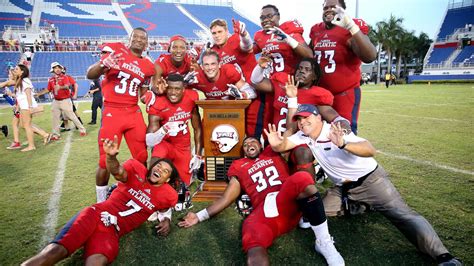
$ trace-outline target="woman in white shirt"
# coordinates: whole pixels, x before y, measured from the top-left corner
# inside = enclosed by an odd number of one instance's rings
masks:
[[[28,142],[28,146],[20,151],[24,152],[34,150],[36,149],[34,142],[34,132],[42,136],[45,144],[49,141],[51,135],[37,126],[32,124],[32,110],[38,106],[36,101],[33,96],[33,86],[31,80],[28,78],[29,74],[29,69],[25,66],[19,63],[12,72],[13,75],[11,79],[1,84],[0,83],[0,87],[5,86],[14,86],[15,90],[15,96],[17,103],[18,108],[20,112],[20,120],[22,125],[25,129],[27,137]]]

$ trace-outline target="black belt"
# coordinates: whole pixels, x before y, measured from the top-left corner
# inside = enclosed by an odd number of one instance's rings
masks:
[[[344,211],[347,215],[349,212],[349,204],[348,191],[351,189],[358,187],[363,184],[363,183],[367,178],[369,176],[378,169],[378,164],[375,169],[362,177],[361,177],[356,181],[347,182],[342,184],[341,189],[341,195]]]

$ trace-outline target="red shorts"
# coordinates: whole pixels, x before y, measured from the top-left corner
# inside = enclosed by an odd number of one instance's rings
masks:
[[[145,138],[146,134],[146,126],[139,106],[131,107],[122,107],[120,108],[107,106],[103,108],[102,116],[102,120],[98,138],[98,142],[100,157],[99,164],[100,168],[106,169],[106,156],[103,147],[103,142],[100,140],[106,138],[113,139],[115,134],[118,136],[119,145],[121,143],[122,135],[124,136],[130,151],[133,158],[145,164],[148,157]]]
[[[100,212],[93,207],[87,207],[76,215],[64,226],[56,237],[52,242],[59,244],[65,247],[70,255],[84,245],[84,257],[86,258],[95,254],[101,254],[107,257],[108,263],[113,262],[118,254],[119,246],[119,238],[118,234],[113,226],[105,227],[100,219]]]
[[[314,184],[314,181],[310,174],[306,172],[297,172],[288,178],[282,186],[276,198],[279,215],[273,218],[269,218],[265,217],[264,211],[263,207],[264,203],[260,204],[244,221],[242,229],[242,245],[245,252],[254,247],[262,247],[267,248],[272,245],[273,241],[279,236],[286,233],[295,228],[302,215],[296,201],[297,196],[309,185]]]
[[[178,148],[174,145],[166,141],[162,141],[162,142],[154,146],[152,153],[152,157],[159,158],[166,158],[172,161],[178,171],[179,175],[182,180],[186,185],[190,184],[191,175],[189,172],[189,165],[191,158],[191,153],[190,146],[188,149],[184,149]]]
[[[352,131],[356,134],[357,132],[357,123],[359,115],[360,104],[361,100],[361,93],[360,88],[355,88],[340,93],[334,96],[334,98],[332,107],[343,117],[349,120],[351,124]]]

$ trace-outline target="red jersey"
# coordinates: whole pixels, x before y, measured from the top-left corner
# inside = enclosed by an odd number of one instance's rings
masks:
[[[268,34],[263,30],[259,30],[254,35],[254,53],[266,52],[270,53],[273,59],[271,69],[271,73],[282,72],[293,75],[295,68],[300,59],[294,52],[290,45],[284,41],[278,40],[274,34]],[[302,25],[297,21],[289,21],[280,25],[280,29],[292,37],[300,43],[306,43],[302,35],[304,31]]]
[[[155,72],[153,63],[149,59],[142,57],[138,57],[133,54],[128,47],[121,43],[107,43],[102,46],[102,51],[109,52],[114,51],[116,55],[121,53],[124,59],[121,63],[120,70],[112,69],[107,71],[102,82],[102,90],[104,102],[104,106],[126,107],[137,106],[138,99],[139,95],[138,91],[140,87],[149,82],[149,79],[153,76]]]
[[[319,84],[330,91],[335,95],[350,89],[356,88],[360,86],[360,69],[361,61],[353,51],[349,45],[349,41],[352,37],[351,33],[347,30],[341,27],[337,26],[327,29],[325,23],[322,22],[312,26],[310,34],[311,43],[315,58],[317,59],[323,73]],[[359,26],[362,33],[367,34],[369,29],[366,23],[362,20],[358,19],[354,19],[355,23]]]
[[[240,47],[240,34],[232,34],[229,38],[224,46],[220,47],[214,45],[211,49],[215,51],[219,54],[221,64],[233,64],[238,71],[243,74],[246,81],[250,81],[251,74],[253,70],[257,63],[253,51],[249,52],[243,51]]]
[[[59,89],[55,94],[54,86],[56,85],[63,86],[67,86],[69,87],[71,85],[68,76],[65,75],[61,73],[61,74],[50,77],[48,81],[48,88],[47,86],[48,91],[52,92],[55,100],[63,100],[71,97],[71,91],[68,89]]]
[[[184,59],[181,65],[182,66],[177,67],[172,63],[171,54],[161,54],[157,60],[156,59],[155,64],[159,65],[163,72],[161,77],[166,78],[169,74],[176,73],[183,75],[184,75],[190,71],[190,69],[192,61],[190,56],[189,55],[185,55]]]
[[[287,164],[280,154],[273,151],[270,146],[267,146],[256,159],[244,158],[233,161],[227,173],[228,177],[236,176],[243,191],[248,194],[254,207],[255,208],[264,202],[267,194],[271,192],[275,192],[280,190],[282,184],[285,182],[289,175],[288,167]]]
[[[147,168],[141,163],[134,159],[129,159],[122,165],[127,174],[127,182],[118,182],[118,187],[114,190],[109,199],[103,202],[93,205],[93,207],[101,211],[106,211],[113,215],[117,216],[120,229],[119,234],[121,236],[131,231],[144,223],[153,212],[160,210],[165,210],[175,206],[178,198],[176,190],[167,183],[157,187],[148,183],[146,178],[147,174]]]
[[[277,73],[272,76],[270,80],[272,83],[274,89],[273,114],[273,122],[277,127],[278,131],[282,132],[286,131],[286,119],[288,111],[287,104],[288,99],[286,95],[285,85],[288,80],[288,75],[284,73]],[[301,104],[324,105],[332,105],[334,97],[331,92],[321,87],[317,86],[313,86],[307,89],[298,89],[298,103]]]
[[[71,97],[76,93],[74,85],[77,83],[76,81],[72,76],[65,74],[69,80],[71,92],[71,95],[72,93]]]
[[[227,84],[234,84],[241,80],[242,76],[236,69],[233,65],[225,64],[220,67],[219,78],[214,82],[209,81],[203,70],[199,70],[197,77],[198,83],[190,85],[192,87],[203,92],[208,100],[226,100],[231,98],[225,93],[228,89]]]
[[[162,118],[161,125],[163,125],[168,122],[184,122],[180,126],[180,130],[176,136],[170,136],[168,133],[164,139],[178,148],[190,148],[191,144],[188,123],[192,116],[192,111],[196,106],[195,101],[199,99],[197,91],[190,89],[185,89],[181,102],[174,104],[170,102],[165,95],[158,96],[154,104],[149,108],[148,112],[149,114],[158,116]]]

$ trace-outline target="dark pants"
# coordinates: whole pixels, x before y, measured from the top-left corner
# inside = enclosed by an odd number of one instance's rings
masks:
[[[390,83],[390,80],[386,80],[385,82],[386,86],[386,88],[388,88]]]
[[[92,115],[91,122],[92,122],[96,123],[97,117],[97,108],[101,108],[102,109],[103,100],[102,97],[93,97],[92,106],[91,105]]]

